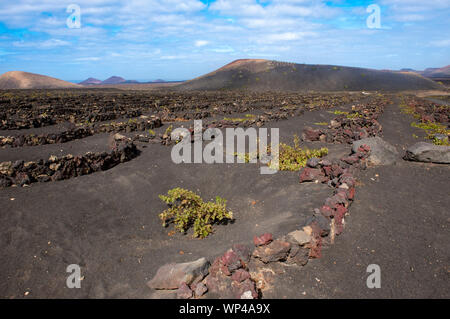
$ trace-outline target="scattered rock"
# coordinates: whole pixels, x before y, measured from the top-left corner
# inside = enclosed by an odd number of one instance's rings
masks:
[[[306,163],[307,166],[311,168],[315,168],[319,165],[320,159],[315,157],[311,158],[309,158]]]
[[[427,162],[437,163],[441,163],[450,164],[450,146],[438,145],[434,145],[429,143],[423,142],[418,142],[407,149],[405,154],[404,159],[412,161]]]
[[[269,244],[273,239],[273,235],[270,233],[266,233],[258,237],[256,236],[255,235],[253,240],[255,245],[256,246],[260,246]]]
[[[227,267],[230,273],[242,267],[243,265],[241,262],[241,260],[237,254],[231,249],[230,248],[221,258],[221,264]]]
[[[245,280],[250,278],[250,274],[245,270],[243,269],[238,269],[233,273],[232,277],[231,277],[233,281],[240,282],[246,281]]]
[[[183,282],[189,285],[201,281],[208,273],[209,262],[205,258],[201,258],[195,261],[184,263],[173,263],[164,265],[159,268],[154,278],[147,283],[150,288],[157,289],[176,289],[180,287]]]
[[[306,231],[301,230],[297,230],[288,234],[288,236],[292,238],[298,245],[302,246],[310,242],[311,238],[312,237],[305,232]]]
[[[373,165],[391,165],[396,163],[400,155],[395,147],[385,141],[381,138],[377,136],[363,139],[353,142],[352,151],[357,154],[359,148],[363,145],[366,145],[370,147],[370,153],[368,158],[368,162]]]
[[[193,292],[186,283],[183,282],[177,290],[177,298],[180,299],[188,299],[192,298],[193,294]]]
[[[258,258],[265,263],[276,262],[276,261],[285,260],[291,248],[291,243],[279,240],[276,240],[271,243],[265,246],[257,247],[253,253],[254,257]]]
[[[319,130],[316,130],[310,127],[305,127],[302,132],[302,139],[305,141],[317,141],[320,139],[320,135],[323,133]]]
[[[251,252],[248,246],[240,244],[234,244],[232,247],[232,249],[237,255],[241,260],[245,267],[249,261],[251,256]]]
[[[195,287],[194,292],[196,297],[200,297],[204,295],[208,290],[208,289],[205,284],[201,283],[196,284]]]
[[[308,167],[304,167],[301,171],[300,176],[300,183],[307,182],[311,182],[317,180],[323,180],[321,179],[325,176],[321,169],[312,168]]]

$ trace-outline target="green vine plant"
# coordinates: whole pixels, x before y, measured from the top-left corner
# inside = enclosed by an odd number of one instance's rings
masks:
[[[306,166],[307,159],[315,157],[320,158],[328,154],[328,148],[312,149],[304,148],[303,150],[300,146],[300,139],[298,135],[294,135],[294,144],[293,146],[283,143],[279,143],[279,165],[278,170],[285,171],[297,171]],[[259,151],[248,153],[234,153],[234,157],[235,156],[241,159],[244,159],[245,163],[249,163],[252,159],[259,159]],[[272,162],[268,162],[268,166],[273,169],[276,169],[276,167]],[[271,154],[271,150],[270,146],[267,146],[266,154]]]
[[[284,171],[297,171],[306,166],[307,160],[314,157],[320,158],[328,154],[328,148],[312,149],[304,148],[303,150],[300,146],[300,140],[298,135],[294,135],[294,146],[287,145],[289,144],[280,143],[279,148],[279,170]],[[269,167],[273,168],[273,164],[269,162]]]
[[[233,220],[233,213],[226,208],[226,200],[217,195],[215,202],[204,202],[200,196],[191,191],[181,188],[174,188],[168,191],[167,195],[159,195],[159,198],[168,204],[169,208],[163,211],[159,216],[163,223],[163,227],[167,227],[171,223],[175,224],[175,229],[182,233],[186,233],[193,226],[193,237],[201,238],[205,238],[212,233],[214,224],[225,223]]]

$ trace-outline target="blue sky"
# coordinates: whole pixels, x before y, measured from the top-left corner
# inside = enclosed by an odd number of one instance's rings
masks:
[[[450,0],[379,0],[375,1],[355,0],[329,0],[122,0],[0,0],[0,73],[17,70],[39,73],[67,80],[81,80],[92,76],[102,80],[114,74],[128,79],[145,80],[159,79],[174,80],[188,79],[201,75],[239,58],[262,58],[301,63],[330,64],[386,69],[441,67],[450,64]],[[380,7],[381,28],[368,28],[366,21],[370,14],[366,10],[371,3]],[[81,28],[69,28],[66,21],[71,14],[66,11],[70,4],[79,5]]]

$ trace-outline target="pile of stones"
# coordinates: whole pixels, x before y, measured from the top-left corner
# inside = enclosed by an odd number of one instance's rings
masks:
[[[134,121],[131,121],[115,123],[102,124],[98,126],[85,126],[71,129],[67,131],[56,133],[41,134],[37,135],[33,134],[26,134],[15,136],[0,136],[0,147],[10,146],[11,147],[34,146],[49,144],[64,143],[74,140],[81,139],[98,133],[111,132],[124,132],[143,131],[160,127],[163,125],[159,118],[155,117],[149,118],[145,117]]]
[[[29,162],[20,161],[0,163],[0,187],[19,186],[26,186],[32,183],[55,181],[67,179],[109,169],[121,163],[129,161],[139,155],[139,151],[133,143],[126,139],[116,140],[115,139],[112,152],[92,153],[89,152],[84,155],[80,156],[67,155],[62,157],[51,156],[48,160],[40,160],[36,162],[31,161]]]
[[[314,129],[310,127],[305,127],[302,132],[302,139],[305,141],[318,141],[330,143],[346,143],[350,144],[354,141],[376,136],[381,135],[382,131],[382,126],[377,120],[379,116],[384,110],[384,105],[380,103],[381,104],[370,103],[372,104],[353,106],[352,111],[347,114],[342,114],[330,121],[330,123],[326,129]]]

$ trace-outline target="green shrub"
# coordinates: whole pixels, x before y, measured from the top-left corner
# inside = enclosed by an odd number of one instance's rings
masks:
[[[297,171],[306,166],[306,163],[309,158],[315,157],[319,158],[324,156],[328,154],[328,148],[314,149],[303,149],[299,147],[300,141],[298,136],[294,134],[294,146],[282,143],[279,144],[279,155],[278,153],[279,161],[279,170],[286,171]],[[247,163],[254,159],[259,159],[259,142],[257,142],[258,150],[250,153],[234,153],[234,155],[240,159],[242,159]],[[272,151],[270,146],[267,146],[266,153],[271,155]],[[274,169],[276,168],[270,161],[268,166]]]
[[[328,154],[328,148],[312,149],[303,149],[299,147],[300,140],[296,134],[294,137],[294,147],[280,142],[279,149],[279,170],[286,171],[297,171],[306,166],[306,163],[309,158],[317,157],[318,158],[322,157]]]
[[[184,233],[191,227],[193,227],[194,232],[193,237],[205,238],[211,233],[213,224],[233,219],[233,215],[231,211],[227,211],[226,206],[226,200],[217,196],[215,202],[204,202],[200,196],[191,191],[180,188],[175,188],[168,191],[168,195],[159,195],[159,198],[168,204],[169,208],[162,212],[159,216],[162,221],[165,228],[169,223],[174,223],[177,230]]]

